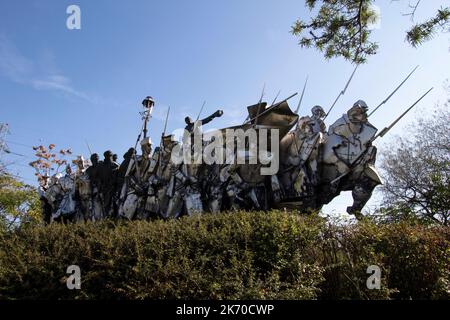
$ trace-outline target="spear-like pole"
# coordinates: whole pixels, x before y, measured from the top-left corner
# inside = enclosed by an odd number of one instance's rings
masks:
[[[384,100],[367,116],[369,117],[379,108],[389,100],[402,86],[416,70],[419,66],[418,64],[408,75],[400,84],[400,85],[396,87],[394,91]]]
[[[273,105],[281,92],[281,90],[279,90],[277,94],[273,100],[271,104],[272,105]]]
[[[161,136],[160,147],[160,151],[158,157],[159,157],[158,162],[158,171],[161,175],[162,173],[160,170],[162,163],[162,157],[163,143],[163,139],[165,135],[167,127],[168,120],[170,111],[170,106],[168,106],[168,110],[167,111],[165,120],[164,129]]]
[[[265,83],[264,83],[260,98],[260,99],[258,103],[258,114],[259,112],[259,108],[263,98],[265,89]],[[244,121],[243,125],[244,124],[248,121],[250,116],[248,115]]]
[[[359,65],[360,64],[357,64],[351,75],[344,88],[339,94],[334,102],[326,114],[323,120],[325,120],[329,114],[332,110],[339,99],[340,97],[344,95],[355,73]]]
[[[301,96],[296,110],[295,112],[297,115],[299,111],[301,106],[304,95],[308,80],[308,76],[307,76],[304,84]]]
[[[265,86],[266,84],[264,83],[260,98],[259,103],[258,101],[257,113],[255,118],[255,122],[254,125],[258,124],[257,123],[257,120],[259,116],[260,112],[261,105],[263,97],[264,97],[265,91]]]
[[[170,111],[170,106],[168,106],[168,109],[166,115],[164,127],[163,134],[164,137],[167,127],[168,119]]]
[[[92,154],[92,152],[89,144],[87,140],[85,138],[85,142],[87,147],[90,154],[91,156]]]
[[[379,137],[383,137],[388,131],[392,129],[392,127],[396,125],[406,114],[430,92],[435,88],[432,87],[425,93],[413,104],[404,112],[394,121],[387,127],[386,127],[378,134],[374,137],[372,141],[378,138]]]
[[[206,103],[206,99],[203,103],[201,108],[196,119],[196,121],[198,121],[203,110]],[[170,107],[169,108],[170,110]]]

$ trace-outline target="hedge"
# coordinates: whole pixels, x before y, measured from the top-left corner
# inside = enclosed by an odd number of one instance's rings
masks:
[[[417,225],[409,223],[379,224],[367,221],[345,226],[336,226],[317,216],[274,211],[270,212],[244,212],[196,215],[175,220],[117,222],[107,221],[81,224],[34,226],[0,234],[0,299],[392,299],[448,299],[450,278],[450,231],[447,227]],[[81,290],[69,290],[66,285],[69,265],[78,265],[81,270]],[[369,265],[381,267],[381,288],[369,290],[366,285]]]

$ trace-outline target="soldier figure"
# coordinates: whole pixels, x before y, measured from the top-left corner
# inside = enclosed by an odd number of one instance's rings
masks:
[[[50,222],[54,221],[55,214],[58,209],[63,196],[59,180],[61,177],[61,173],[60,175],[59,173],[52,176],[48,184],[48,187],[45,192],[45,198],[47,199],[49,206],[50,204],[52,214]]]
[[[90,209],[91,214],[89,218],[94,221],[101,220],[104,216],[104,208],[102,198],[100,191],[101,185],[100,174],[100,170],[102,162],[99,161],[99,157],[97,153],[93,153],[90,158],[91,162],[91,167],[87,168],[86,172],[89,178],[91,190],[91,211]]]
[[[179,188],[180,188],[180,179],[183,180],[183,176],[180,170],[180,164],[174,163],[171,159],[173,150],[179,143],[173,135],[171,135],[162,137],[162,145],[163,147],[160,153],[160,158],[155,180],[158,186],[157,191],[157,197],[159,212],[163,218],[177,217],[181,212],[183,201]]]
[[[146,218],[145,209],[147,198],[149,171],[151,159],[152,143],[150,138],[144,138],[141,142],[141,147],[142,155],[138,156],[134,156],[134,150],[129,149],[130,154],[126,155],[131,157],[128,162],[127,171],[125,174],[125,182],[123,184],[120,198],[122,202],[119,208],[119,215],[128,219],[132,219],[136,216],[138,218]],[[122,167],[122,172],[125,167]]]
[[[207,209],[213,213],[217,213],[221,210],[223,202],[224,182],[220,179],[220,175],[221,165],[219,164],[213,164],[206,167],[207,172],[205,177],[202,181],[203,185],[203,190],[205,190],[206,195]]]
[[[80,155],[74,162],[77,166],[77,171],[75,177],[75,196],[77,211],[77,220],[87,220],[91,218],[92,204],[92,196],[91,192],[92,192],[89,176],[86,171],[85,162],[84,158]]]
[[[49,201],[46,196],[46,191],[48,190],[49,186],[49,176],[45,175],[41,176],[39,176],[38,181],[39,183],[38,192],[40,199],[43,217],[44,222],[48,224],[51,222],[52,212],[52,207]]]
[[[319,133],[317,132],[325,133],[326,131],[326,126],[323,120],[324,117],[325,119],[326,114],[322,107],[318,105],[315,105],[311,110],[312,114],[311,118],[312,122],[312,129],[313,133]]]
[[[377,129],[368,122],[367,117],[367,112],[368,108],[365,102],[359,99],[348,112],[331,125],[328,131],[328,139],[332,139],[328,145],[328,146],[332,146],[332,150],[325,148],[324,153],[324,162],[335,165],[339,173],[343,173],[349,170],[349,167],[362,151],[364,151],[368,146],[366,145],[375,134]]]
[[[147,199],[145,205],[145,211],[148,216],[156,216],[159,212],[159,208],[158,191],[161,187],[160,183],[160,176],[158,176],[158,173],[160,165],[160,157],[162,157],[162,151],[160,147],[156,147],[154,152],[151,158],[147,176],[149,176],[147,183],[148,187],[147,192]]]
[[[185,130],[189,132],[190,133],[194,133],[195,130],[201,126],[206,124],[213,120],[213,119],[217,117],[221,117],[223,115],[223,111],[222,110],[218,110],[209,116],[201,120],[197,120],[194,122],[189,116],[185,117],[185,121],[186,125]]]
[[[117,166],[121,166],[120,165],[117,161],[118,161],[118,156],[117,154],[113,154],[112,157],[112,162],[116,164]]]
[[[70,165],[66,165],[66,172],[65,176],[59,179],[59,182],[63,196],[58,209],[54,215],[54,219],[58,219],[60,216],[64,220],[68,220],[72,218],[72,215],[74,215],[76,210],[74,197],[75,193],[75,183],[73,174]]]
[[[112,161],[112,151],[108,150],[104,152],[104,159],[99,168],[100,193],[102,198],[103,205],[105,215],[109,217],[113,217],[115,212],[114,199],[115,188],[117,169],[118,171],[118,165]]]
[[[223,167],[220,172],[220,179],[222,183],[226,186],[226,195],[229,203],[232,210],[237,210],[249,207],[249,202],[246,198],[247,196],[250,200],[250,206],[258,211],[261,207],[258,200],[256,192],[254,186],[251,185],[243,180],[239,173],[238,174],[239,165],[235,164],[230,164]]]
[[[134,156],[135,154],[135,149],[133,148],[129,148],[129,149],[123,156],[124,160],[122,162],[119,166],[117,173],[116,180],[116,189],[117,199],[120,199],[120,194],[123,186],[130,162]]]
[[[296,197],[308,195],[311,196],[315,191],[315,186],[317,185],[319,177],[317,175],[318,169],[319,147],[324,141],[322,132],[314,132],[314,126],[318,122],[307,116],[299,118],[296,130],[290,133],[283,138],[280,143],[280,153],[287,155],[281,159],[282,169],[279,175],[287,197]]]
[[[376,148],[370,144],[377,131],[377,129],[368,122],[367,115],[368,108],[366,103],[362,100],[358,100],[351,109],[333,124],[329,129],[327,142],[324,146],[323,155],[323,166],[322,178],[324,182],[329,182],[327,189],[322,193],[325,198],[320,201],[327,204],[334,196],[339,185],[341,185],[342,190],[352,190],[352,195],[354,200],[353,205],[347,208],[347,213],[354,214],[358,217],[361,215],[360,211],[363,207],[370,197],[372,192],[376,185],[381,184],[381,179],[373,166],[376,156]]]
[[[141,146],[142,156],[138,157],[137,162],[138,160],[137,166],[139,169],[139,171],[135,173],[134,177],[139,173],[139,179],[135,182],[139,184],[139,196],[136,215],[137,219],[144,219],[148,218],[151,214],[151,212],[146,210],[147,199],[148,197],[149,180],[152,173],[150,168],[152,163],[152,140],[148,137],[141,140]]]

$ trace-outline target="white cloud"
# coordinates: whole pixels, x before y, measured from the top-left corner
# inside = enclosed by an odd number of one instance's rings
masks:
[[[55,70],[57,68],[47,68],[47,70],[42,72],[38,72],[35,63],[23,55],[6,36],[0,34],[0,74],[6,77],[12,81],[20,84],[29,86],[37,90],[42,90],[57,91],[90,101],[93,101],[88,95],[75,89],[70,83],[70,79]]]

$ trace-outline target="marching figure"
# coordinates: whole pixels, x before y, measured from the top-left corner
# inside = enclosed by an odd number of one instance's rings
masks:
[[[70,165],[66,165],[66,173],[63,177],[59,179],[59,183],[63,196],[58,209],[54,214],[53,219],[55,220],[61,217],[64,220],[74,219],[73,215],[74,215],[76,210],[74,197],[75,193],[75,182]]]
[[[49,187],[49,176],[45,175],[38,177],[39,186],[38,188],[38,192],[40,199],[43,217],[44,222],[48,225],[51,221],[52,213],[52,207],[48,199],[47,198],[46,193]]]
[[[45,198],[47,199],[48,203],[50,206],[52,214],[49,222],[53,222],[55,217],[55,214],[59,207],[62,199],[63,197],[63,193],[59,181],[61,177],[61,173],[59,173],[52,176],[45,191]]]
[[[105,215],[109,217],[114,217],[114,201],[113,203],[117,171],[119,166],[111,160],[113,155],[112,151],[108,150],[104,152],[104,158],[103,162],[99,165],[99,171],[100,191],[102,199],[104,210]]]
[[[91,198],[92,198],[91,187],[89,176],[86,171],[86,163],[82,155],[72,162],[75,163],[77,167],[77,171],[75,175],[75,193],[74,197],[76,201],[77,213],[77,221],[86,220],[91,218],[92,207],[92,203]]]
[[[320,130],[315,133],[314,128],[318,121],[307,116],[299,118],[298,124],[295,130],[287,134],[280,142],[280,153],[287,155],[281,159],[281,163],[282,167],[279,174],[280,179],[284,190],[284,194],[288,197],[311,197],[314,192],[319,180],[318,172],[319,148],[324,142],[323,134]]]
[[[322,178],[323,188],[318,200],[323,203],[328,203],[338,192],[338,188],[342,190],[351,190],[354,201],[352,206],[347,207],[347,213],[353,214],[357,217],[361,216],[360,212],[365,204],[369,199],[373,190],[377,185],[382,183],[379,175],[373,165],[375,162],[377,149],[371,143],[377,131],[375,127],[369,123],[367,114],[368,108],[366,103],[362,100],[358,100],[347,113],[330,126],[327,139],[323,149],[323,159]]]
[[[319,133],[317,132],[325,133],[326,131],[326,126],[323,120],[325,118],[326,114],[322,107],[318,105],[315,105],[311,110],[312,114],[311,118],[312,124],[312,129],[313,133]]]
[[[141,147],[142,155],[138,156],[134,155],[134,150],[130,149],[129,153],[130,158],[128,162],[127,170],[124,177],[125,181],[122,186],[122,189],[120,199],[122,203],[119,209],[119,215],[128,219],[133,219],[137,213],[141,219],[144,218],[143,214],[145,203],[147,199],[147,194],[149,173],[150,159],[152,148],[152,143],[150,138],[144,138],[141,142]],[[125,167],[124,165],[122,168],[122,172]]]
[[[217,117],[221,117],[223,115],[223,111],[222,110],[218,110],[212,114],[204,119],[200,120],[193,121],[189,116],[185,117],[185,121],[186,125],[185,130],[186,130],[190,133],[194,133],[195,129],[196,129],[208,123]]]
[[[86,173],[89,177],[91,192],[91,205],[90,216],[87,218],[94,221],[100,220],[104,218],[104,208],[102,199],[102,195],[100,191],[101,186],[100,173],[101,165],[103,162],[99,161],[99,157],[97,153],[95,153],[90,156],[91,166],[86,169]]]

